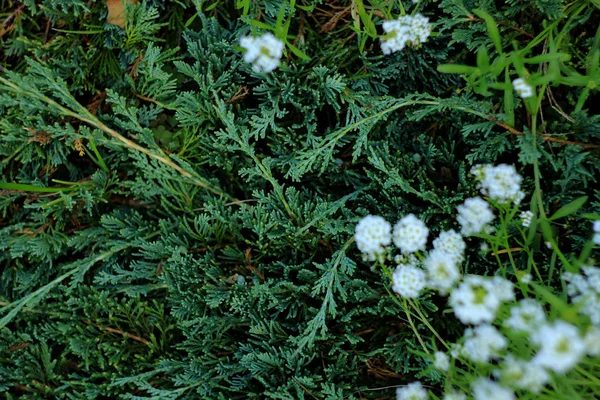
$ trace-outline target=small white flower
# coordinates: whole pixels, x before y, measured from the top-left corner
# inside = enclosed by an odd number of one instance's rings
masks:
[[[462,262],[464,258],[464,252],[466,248],[466,245],[461,235],[453,230],[441,232],[439,236],[433,241],[433,245],[434,249],[439,250],[445,251],[447,253],[458,263]]]
[[[591,266],[582,267],[582,270],[586,275],[569,273],[564,273],[562,277],[567,283],[567,292],[571,298],[572,302],[579,306],[579,312],[588,316],[594,325],[600,325],[600,268]]]
[[[460,285],[450,293],[449,304],[453,309],[456,316],[463,324],[472,324],[489,323],[493,321],[496,313],[501,303],[501,299],[498,296],[492,280],[484,277],[474,275],[466,277]]]
[[[536,332],[540,327],[546,323],[546,316],[541,304],[537,301],[533,299],[522,299],[517,306],[513,306],[510,311],[510,315],[504,322],[504,326],[516,331],[531,333]]]
[[[384,54],[390,54],[390,53],[403,50],[406,45],[410,45],[416,47],[425,42],[431,33],[432,27],[427,18],[418,13],[413,16],[408,15],[399,17],[398,19],[384,22],[382,26],[385,33],[381,39],[381,47]]]
[[[572,297],[581,294],[586,294],[589,290],[589,286],[585,276],[569,272],[564,272],[562,278],[567,284],[567,291],[568,295]]]
[[[509,281],[499,276],[494,276],[492,279],[492,289],[497,298],[501,301],[511,301],[515,299],[514,290],[514,285]]]
[[[462,350],[462,345],[456,343],[452,343],[451,346],[450,351],[449,353],[452,358],[457,359],[460,357]]]
[[[504,204],[512,202],[518,205],[524,197],[524,193],[520,190],[521,186],[522,178],[516,171],[513,165],[502,164],[495,166],[488,164],[483,165],[477,165],[470,171],[478,179],[481,193],[495,200],[500,204]]]
[[[445,394],[442,400],[467,400],[467,398],[466,394],[457,390],[453,390]]]
[[[519,282],[523,283],[524,284],[530,284],[532,281],[532,275],[529,273],[525,273],[519,278]]]
[[[522,221],[522,226],[525,227],[529,227],[531,223],[531,221],[533,217],[533,213],[530,211],[525,211],[520,214],[520,217]]]
[[[497,356],[501,350],[505,348],[507,344],[506,338],[494,327],[490,325],[481,325],[474,328],[468,328],[465,332],[464,336],[465,340],[463,344],[462,354],[469,359],[475,362],[482,363],[488,363],[492,358]]]
[[[431,288],[438,289],[442,295],[446,294],[460,278],[461,274],[453,256],[445,251],[439,249],[431,250],[424,262],[424,267],[426,268],[428,276],[428,284]]]
[[[393,283],[392,288],[393,291],[406,298],[415,298],[419,296],[421,291],[423,290],[426,284],[426,276],[424,271],[414,266],[408,265],[401,265],[397,267],[392,276]]]
[[[592,326],[588,330],[584,337],[584,341],[586,346],[586,350],[587,354],[593,357],[600,355],[600,328]]]
[[[417,251],[424,250],[427,242],[427,238],[429,231],[425,223],[412,214],[409,214],[401,219],[393,228],[393,243],[404,253],[413,253]]]
[[[517,359],[509,354],[501,365],[501,370],[495,370],[493,375],[499,378],[508,385],[514,388],[521,389],[525,389],[537,394],[541,392],[542,388],[547,384],[551,377],[545,369],[533,363]]]
[[[487,225],[493,221],[494,215],[488,203],[479,197],[470,198],[465,201],[463,205],[458,206],[458,213],[457,220],[461,226],[461,233],[466,236],[481,233]]]
[[[587,279],[590,289],[600,294],[600,268],[592,266],[586,266],[581,268],[586,275]]]
[[[389,223],[383,218],[379,216],[368,215],[359,221],[355,229],[355,240],[358,248],[362,253],[366,255],[369,261],[374,261],[385,252],[385,247],[391,244],[391,224]]]
[[[585,343],[580,336],[578,329],[574,326],[561,320],[557,320],[551,324],[543,325],[532,337],[532,341],[536,344],[540,346],[540,349],[532,360],[534,364],[554,371],[558,373],[564,373],[573,368],[585,353],[586,349]]]
[[[593,230],[595,233],[593,236],[593,243],[600,246],[600,220],[597,220],[593,222]]]
[[[434,367],[439,370],[442,371],[448,371],[450,366],[450,361],[448,355],[443,352],[437,351],[439,352],[435,352],[434,357]]]
[[[472,389],[475,400],[511,400],[515,399],[514,393],[508,389],[486,378],[477,378],[472,385]]]
[[[253,70],[257,72],[271,72],[279,66],[285,44],[270,33],[265,33],[264,35],[257,37],[246,36],[241,39],[240,44],[246,51],[244,54],[244,60],[249,63],[253,63]]]
[[[426,400],[428,396],[427,390],[423,388],[422,384],[418,381],[411,383],[404,387],[397,388],[396,393],[396,400]]]
[[[525,80],[521,78],[520,78],[513,80],[513,86],[515,90],[519,95],[520,97],[525,98],[531,97],[533,94],[533,88],[525,82]]]

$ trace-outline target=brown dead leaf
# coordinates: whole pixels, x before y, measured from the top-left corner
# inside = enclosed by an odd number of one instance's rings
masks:
[[[107,0],[106,3],[108,10],[107,23],[115,25],[124,28],[125,26],[125,16],[126,18],[125,9],[125,1],[129,4],[136,4],[139,0]]]
[[[85,155],[84,148],[83,144],[82,139],[78,139],[74,141],[73,144],[75,148],[79,153],[79,156],[83,156]]]
[[[25,130],[29,132],[32,136],[28,139],[28,143],[32,142],[36,142],[42,144],[40,145],[45,145],[49,143],[50,143],[52,137],[49,133],[45,132],[36,131],[35,129],[28,127],[24,127]]]

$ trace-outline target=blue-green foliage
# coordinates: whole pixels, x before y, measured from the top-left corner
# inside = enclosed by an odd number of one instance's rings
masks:
[[[549,22],[563,16],[567,1],[421,1],[417,7],[434,22],[436,35],[420,48],[382,56],[377,39],[367,38],[361,52],[362,33],[354,25],[351,1],[144,1],[129,8],[126,30],[107,24],[105,1],[1,1],[2,16],[21,6],[14,28],[0,36],[0,167],[4,183],[31,184],[33,190],[0,189],[0,389],[8,398],[251,399],[350,399],[392,397],[393,391],[366,390],[403,384],[418,375],[434,385],[442,378],[419,358],[415,338],[380,278],[361,258],[351,239],[357,220],[370,212],[394,221],[410,212],[422,216],[434,233],[455,227],[456,206],[477,192],[467,175],[472,164],[511,162],[528,178],[532,156],[541,161],[546,206],[553,211],[584,194],[590,196],[585,212],[598,212],[600,206],[598,148],[600,121],[591,108],[599,95],[594,91],[582,111],[572,112],[578,98],[563,87],[552,89],[553,98],[543,99],[543,136],[533,147],[524,108],[517,107],[517,133],[499,126],[501,96],[475,95],[459,76],[436,72],[442,63],[473,63],[475,48],[494,49],[483,21],[473,15],[473,8],[484,9],[498,21],[504,46],[524,45]],[[262,31],[258,22],[274,28],[288,19],[287,41],[311,58],[303,61],[288,46],[281,67],[269,75],[253,72],[240,53],[239,38]],[[564,34],[563,51],[582,57],[589,52],[599,11],[590,2]],[[443,301],[433,296],[421,301],[437,331],[460,335],[458,325],[438,307]],[[555,227],[570,252],[580,249],[587,233],[579,219]],[[493,261],[477,259],[478,243],[473,239],[465,266],[466,272],[493,272]],[[379,27],[382,15],[400,15],[398,3],[363,2]],[[575,60],[567,67],[585,70],[585,59]],[[34,187],[57,188],[54,192],[38,192]],[[525,180],[524,190],[531,193],[533,182]]]

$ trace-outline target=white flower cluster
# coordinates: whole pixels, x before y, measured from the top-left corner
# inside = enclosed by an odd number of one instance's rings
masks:
[[[388,247],[391,241],[402,252],[393,258],[398,266],[392,275],[392,289],[401,296],[407,298],[417,298],[426,286],[437,290],[442,294],[447,294],[461,277],[459,265],[464,258],[463,254],[466,246],[460,234],[452,230],[443,232],[433,242],[433,248],[422,261],[413,254],[425,250],[429,231],[425,223],[412,214],[408,214],[396,223],[392,233],[390,224],[381,217],[370,215],[362,219],[357,225],[355,231],[355,241],[365,260],[382,262],[387,257],[392,260]]]
[[[593,240],[594,244],[599,245],[600,247],[600,220],[596,220],[593,224],[593,229],[594,233]]]
[[[462,262],[464,258],[463,254],[466,248],[466,245],[461,235],[453,230],[441,232],[439,236],[433,241],[433,245],[434,249],[442,251],[445,253],[457,263]]]
[[[533,217],[533,213],[530,211],[525,211],[521,213],[520,216],[522,222],[522,226],[525,227],[529,227],[531,223],[531,221]]]
[[[545,384],[549,381],[550,377],[549,373],[543,368],[530,361],[515,358],[513,355],[509,354],[501,365],[499,369],[494,370],[494,376],[509,385],[515,388],[528,390],[536,394],[540,393]]]
[[[472,361],[479,363],[487,363],[491,361],[491,359],[499,355],[500,351],[504,350],[507,345],[507,340],[495,327],[485,324],[472,328],[467,328],[464,335],[464,342],[460,350],[461,354]]]
[[[487,233],[491,233],[491,229],[488,224],[492,222],[495,217],[488,203],[479,197],[466,199],[463,204],[457,207],[458,213],[457,220],[461,226],[461,233],[466,236],[480,233],[484,231]]]
[[[434,353],[434,367],[441,371],[448,371],[450,366],[450,360],[448,356],[443,352],[439,351]]]
[[[521,332],[531,334],[537,331],[542,325],[546,323],[546,315],[540,303],[533,299],[523,299],[519,301],[518,305],[511,308],[510,315],[507,319],[504,320],[504,326],[517,332]]]
[[[467,400],[467,398],[466,394],[457,390],[451,390],[445,394],[442,400]]]
[[[416,47],[425,42],[431,33],[432,27],[427,17],[417,13],[413,16],[408,15],[402,16],[395,20],[385,21],[382,25],[385,35],[383,34],[381,47],[384,54],[389,54],[393,52],[404,50],[407,44]]]
[[[475,400],[511,400],[515,399],[514,393],[508,389],[491,380],[487,378],[478,378],[472,385],[472,389]]]
[[[597,357],[600,353],[600,327],[594,326],[589,328],[584,337],[584,340],[588,354],[593,357]]]
[[[503,301],[509,301],[514,299],[514,291],[512,283],[500,277],[487,278],[482,276],[472,275],[465,278],[461,284],[450,293],[449,303],[458,319],[465,324],[473,324],[490,323],[494,320],[497,311]]]
[[[411,383],[406,386],[397,388],[396,393],[396,400],[426,400],[428,396],[427,390],[423,388],[422,383],[418,381]]]
[[[562,277],[567,283],[567,290],[572,302],[578,305],[581,313],[588,316],[593,325],[600,326],[600,268],[591,266],[581,268],[586,275],[565,272]]]
[[[420,220],[412,214],[409,214],[404,217],[394,226],[393,235],[394,244],[404,253],[415,253],[413,252],[424,250],[426,245],[429,231],[424,222]]]
[[[592,325],[583,331],[577,326],[559,319],[549,320],[543,304],[532,298],[525,298],[515,302],[515,288],[512,282],[500,276],[487,277],[474,275],[462,276],[460,267],[466,247],[463,236],[494,231],[489,225],[494,219],[490,204],[478,196],[467,200],[458,209],[457,220],[461,226],[461,233],[451,230],[441,232],[432,242],[433,248],[426,251],[429,230],[423,221],[411,214],[402,218],[393,228],[381,217],[368,216],[358,224],[356,237],[357,245],[363,253],[373,255],[372,259],[393,259],[386,246],[393,242],[401,252],[393,258],[398,265],[392,276],[392,290],[404,298],[417,298],[425,288],[435,289],[440,295],[449,295],[448,303],[457,318],[464,324],[469,325],[460,341],[451,344],[449,353],[438,351],[432,356],[433,366],[444,373],[451,369],[451,356],[462,364],[471,363],[474,368],[484,363],[491,367],[492,378],[478,378],[470,385],[474,400],[512,400],[516,398],[515,391],[539,394],[555,375],[570,372],[586,355],[594,357],[600,355],[600,268],[591,266],[582,268],[582,274],[566,273],[562,277],[567,283],[567,291],[578,312],[589,318]],[[512,166],[503,164],[498,166],[480,165],[473,168],[472,172],[479,181],[481,192],[499,204],[518,203],[525,197],[520,189],[522,179]],[[397,390],[397,400],[419,400],[427,398],[427,392],[418,381]],[[466,400],[467,394],[449,388],[442,400]],[[516,277],[522,286],[531,283],[532,276],[525,271],[516,271]],[[519,336],[521,345],[531,348],[511,353],[510,339]],[[524,226],[530,225],[534,213],[524,212],[520,215]],[[593,228],[600,241],[600,221],[596,221]]]
[[[389,246],[391,242],[391,225],[383,218],[379,216],[368,215],[359,222],[355,229],[355,240],[358,248],[363,254],[367,260],[374,261],[381,258],[386,250],[386,246]]]
[[[495,166],[488,164],[477,165],[472,168],[471,172],[479,182],[480,192],[501,204],[513,202],[518,205],[524,197],[524,193],[520,190],[521,188],[522,177],[516,171],[513,165],[502,164]]]
[[[457,256],[456,256],[441,249],[435,249],[430,251],[424,262],[424,265],[427,271],[429,279],[428,286],[435,289],[439,290],[440,294],[444,295],[448,293],[457,281],[462,277],[458,265]],[[463,257],[461,252],[459,257]]]
[[[513,87],[520,97],[524,98],[528,98],[532,96],[533,94],[533,90],[532,86],[531,86],[525,82],[525,80],[521,78],[516,78],[518,79],[513,80]]]
[[[455,358],[462,356],[476,363],[493,363],[499,366],[493,370],[493,375],[500,383],[489,380],[476,382],[472,387],[474,399],[513,399],[515,394],[509,389],[527,390],[537,395],[551,379],[551,373],[563,374],[573,369],[586,354],[596,356],[600,354],[600,327],[592,326],[583,336],[576,326],[561,320],[548,322],[541,303],[533,299],[523,299],[510,308],[510,316],[504,320],[503,327],[526,337],[535,348],[534,356],[529,360],[520,359],[509,353],[503,356],[501,352],[506,352],[508,341],[495,327],[485,324],[470,328],[465,331],[463,344],[454,344],[450,353]],[[489,301],[489,287],[479,293],[483,302]],[[501,281],[497,281],[495,295],[506,289]],[[600,284],[600,270],[591,273]],[[472,321],[477,318],[464,318],[460,321]],[[442,355],[435,355],[436,359],[443,359]]]
[[[244,60],[249,63],[253,63],[253,71],[270,73],[279,66],[284,47],[284,43],[276,38],[272,33],[266,33],[259,37],[246,36],[241,39],[240,44],[246,51],[244,54]]]
[[[406,298],[417,298],[426,285],[426,276],[424,271],[417,267],[410,265],[401,265],[393,272],[392,279],[393,283],[392,288],[393,291]]]
[[[532,360],[535,365],[560,373],[565,373],[574,367],[586,351],[585,343],[582,339],[577,327],[558,319],[551,324],[546,324],[539,328],[531,337],[534,343],[540,346],[539,350]]]

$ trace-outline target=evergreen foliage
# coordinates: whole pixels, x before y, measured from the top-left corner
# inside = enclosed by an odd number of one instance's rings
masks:
[[[145,0],[127,7],[126,29],[107,24],[105,1],[0,0],[0,237],[0,390],[6,398],[113,399],[351,399],[392,397],[392,387],[420,378],[435,386],[443,378],[419,356],[420,346],[382,280],[361,259],[352,239],[357,220],[370,213],[395,221],[409,213],[419,214],[435,234],[454,227],[457,206],[478,192],[466,173],[477,163],[513,163],[525,177],[533,176],[532,159],[540,161],[545,207],[552,212],[584,195],[590,198],[580,212],[600,215],[600,125],[597,74],[590,66],[597,57],[599,5],[594,1],[532,0],[507,2],[456,0],[410,2],[358,1]],[[582,84],[574,77],[540,100],[543,121],[533,134],[521,99],[492,90],[482,94],[480,82],[463,75],[438,73],[439,64],[476,65],[479,48],[493,53],[495,45],[484,20],[473,9],[483,9],[497,21],[503,49],[524,48],[549,25],[560,38],[560,51],[572,57],[559,65],[564,76],[591,77]],[[383,56],[377,34],[385,17],[400,15],[402,8],[417,7],[434,22],[436,35],[421,47]],[[287,45],[281,66],[271,74],[255,73],[240,53],[239,38],[272,29]],[[589,233],[588,220],[572,214],[552,227],[565,252],[579,254]],[[460,324],[444,312],[441,299],[431,295],[420,302],[432,325],[450,337],[462,334]],[[481,262],[477,240],[470,241],[464,272],[493,273],[494,257]],[[544,246],[541,232],[534,232],[543,273],[551,275],[557,261]],[[551,40],[530,46],[531,56],[548,53]],[[534,180],[527,178],[522,187],[532,193]],[[509,105],[514,103],[514,121],[510,121]]]

